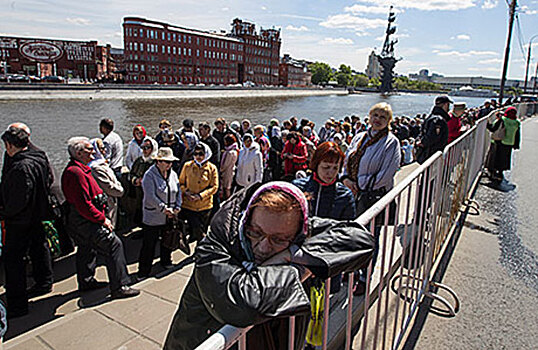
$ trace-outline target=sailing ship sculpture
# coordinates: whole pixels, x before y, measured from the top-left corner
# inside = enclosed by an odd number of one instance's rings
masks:
[[[395,34],[396,30],[396,26],[393,25],[396,19],[395,13],[393,11],[393,6],[391,6],[389,12],[387,29],[386,30],[386,35],[382,51],[380,55],[376,55],[382,69],[382,79],[380,89],[381,93],[388,93],[393,90],[392,86],[392,82],[394,73],[393,72],[395,65],[399,60],[394,57],[394,48],[399,39],[391,39],[391,35]]]

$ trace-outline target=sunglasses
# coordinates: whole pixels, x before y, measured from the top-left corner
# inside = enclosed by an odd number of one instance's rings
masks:
[[[154,147],[150,146],[142,146],[141,149],[144,150],[150,150]]]
[[[193,155],[196,156],[203,156],[206,154],[203,152],[194,152]]]
[[[160,160],[160,162],[167,164],[172,164],[172,161],[164,160]]]

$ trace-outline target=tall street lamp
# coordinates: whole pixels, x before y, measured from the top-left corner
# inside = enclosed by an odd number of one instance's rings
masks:
[[[530,38],[529,43],[528,50],[528,54],[526,64],[526,70],[524,88],[524,93],[526,93],[528,77],[528,72],[531,55],[531,51],[532,43],[533,39],[538,37],[538,34],[537,34]]]

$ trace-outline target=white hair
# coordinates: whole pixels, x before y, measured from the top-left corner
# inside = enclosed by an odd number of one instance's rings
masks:
[[[89,144],[89,138],[81,136],[77,136],[79,137],[74,137],[70,138],[67,142],[68,148],[68,152],[70,156],[71,157],[77,159],[77,152],[82,151],[85,147],[88,142]]]

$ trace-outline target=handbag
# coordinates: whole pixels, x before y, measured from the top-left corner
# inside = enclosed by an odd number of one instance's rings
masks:
[[[58,232],[54,225],[53,221],[43,221],[42,223],[46,238],[50,251],[52,258],[56,258],[60,256],[61,252],[59,236]]]
[[[376,174],[370,178],[365,191],[360,191],[358,196],[356,205],[358,215],[360,215],[366,211],[382,198],[387,192],[386,188],[381,188],[373,191],[373,185],[376,179]],[[395,221],[396,211],[396,203],[394,199],[389,205],[389,212],[388,225],[394,225]],[[384,225],[385,219],[385,209],[375,217],[375,226],[380,226]]]
[[[167,223],[165,228],[162,233],[161,242],[162,246],[173,251],[179,248],[185,255],[190,255],[190,248],[187,241],[185,233],[183,221],[176,218],[172,219],[167,219]]]
[[[493,132],[491,136],[492,140],[497,141],[501,141],[505,138],[506,134],[506,129],[503,121],[501,119],[501,124],[497,129],[497,130]]]

